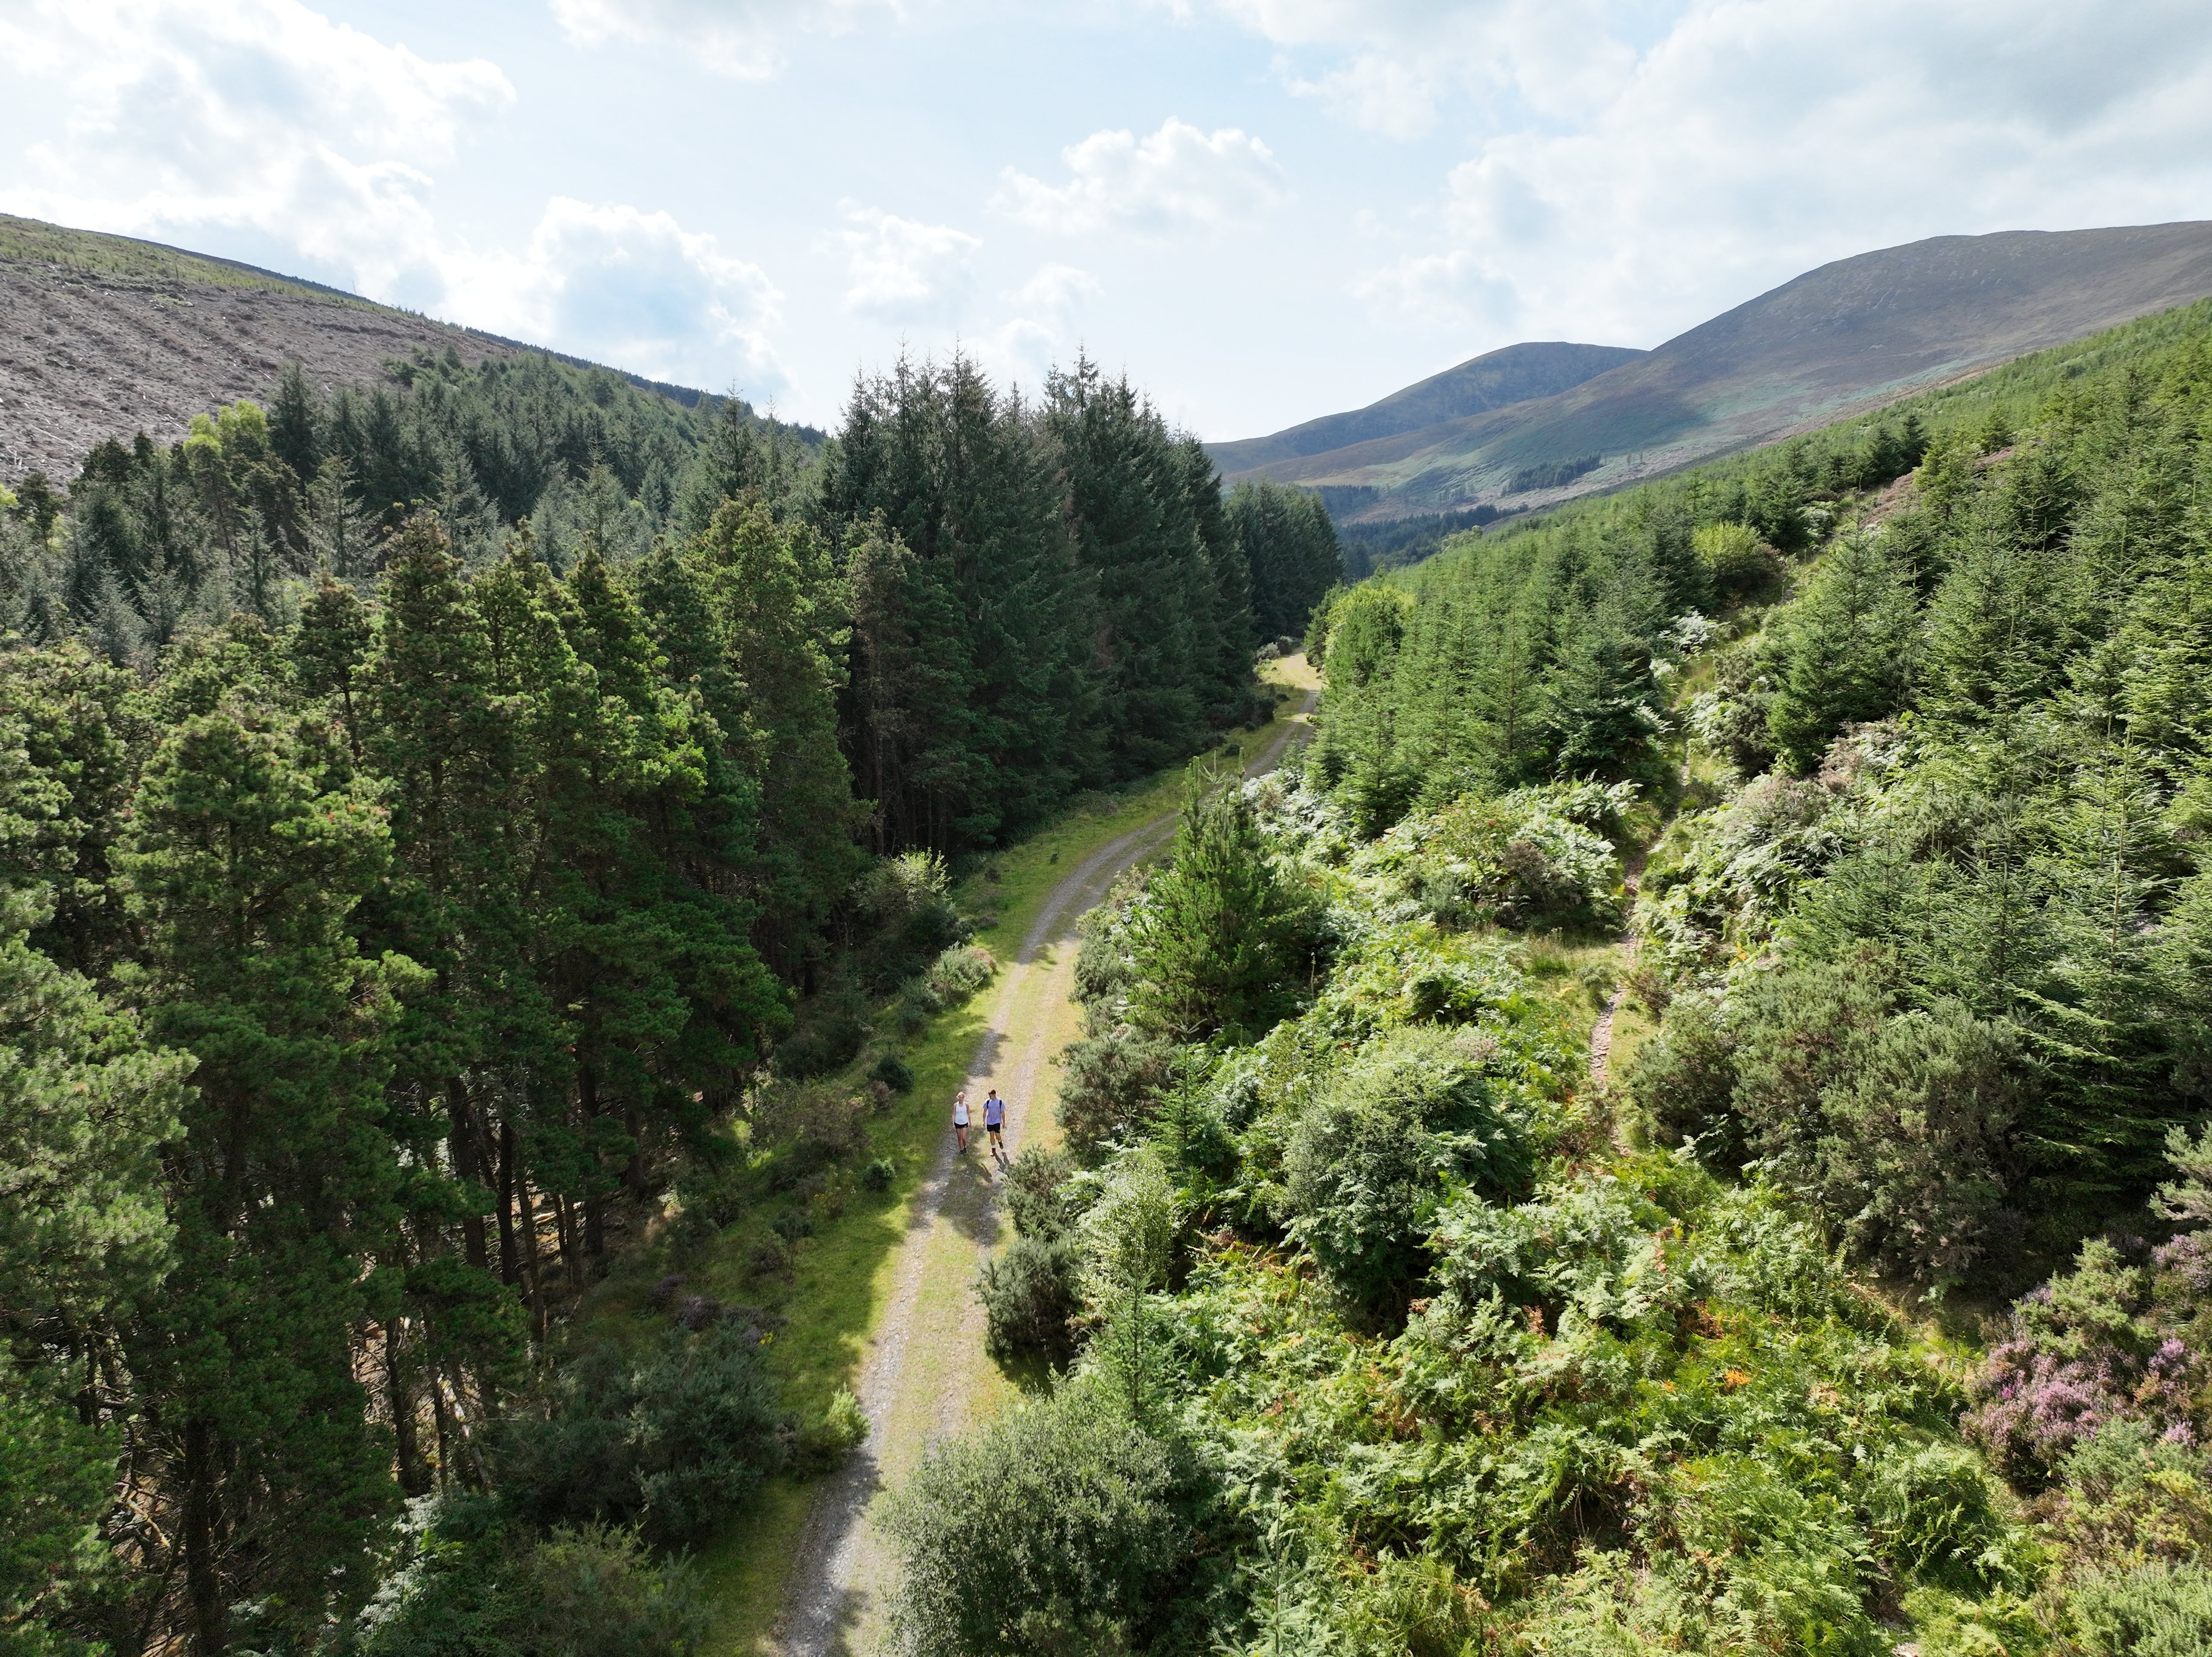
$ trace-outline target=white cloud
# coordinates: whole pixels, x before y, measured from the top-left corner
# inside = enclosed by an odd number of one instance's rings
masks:
[[[0,63],[64,88],[65,118],[0,187],[0,207],[70,224],[202,244],[212,227],[265,240],[374,297],[672,380],[774,394],[787,383],[768,338],[781,298],[764,274],[663,214],[555,197],[520,251],[477,246],[439,222],[432,175],[508,109],[515,93],[501,70],[483,59],[436,63],[325,18],[294,0],[52,0],[16,9],[0,23]]]
[[[870,21],[896,21],[907,14],[903,0],[552,0],[552,9],[567,39],[580,47],[611,41],[680,45],[714,72],[741,79],[765,79],[784,68],[787,40],[795,33],[842,33]]]
[[[1002,379],[1034,387],[1040,385],[1051,368],[1069,360],[1081,343],[1080,328],[1088,304],[1103,294],[1103,284],[1087,271],[1067,264],[1048,264],[1038,268],[1023,285],[1001,295],[1012,314],[983,337],[976,353],[988,369]]]
[[[1330,114],[1351,124],[1396,138],[1415,138],[1430,131],[1453,100],[1473,93],[1492,103],[1510,102],[1548,117],[1565,116],[1613,89],[1633,68],[1634,53],[1607,31],[1612,15],[1639,16],[1647,9],[1627,0],[1217,0],[1216,10],[1285,50],[1276,70],[1289,90],[1319,100]],[[1300,54],[1327,60],[1310,72],[1300,65]]]
[[[1267,144],[1235,127],[1208,133],[1171,116],[1155,131],[1140,138],[1127,130],[1101,130],[1061,152],[1072,177],[1054,186],[1008,167],[993,208],[1030,225],[1069,235],[1120,227],[1156,238],[1187,228],[1211,229],[1249,222],[1286,197],[1279,168]]]
[[[0,63],[14,62],[17,76],[64,88],[69,112],[58,132],[31,146],[0,195],[13,210],[99,228],[143,234],[212,223],[279,237],[313,260],[353,269],[369,289],[390,289],[404,281],[433,241],[427,168],[450,161],[463,141],[504,112],[515,96],[503,73],[485,60],[436,63],[330,20],[291,0],[210,0],[194,5],[140,0],[33,0],[0,25]]]
[[[685,231],[671,215],[557,197],[549,203],[521,256],[453,254],[446,260],[450,312],[480,326],[529,340],[556,342],[563,349],[658,379],[720,391],[734,378],[739,389],[755,397],[773,396],[788,385],[768,331],[780,319],[782,295],[758,267],[722,253],[714,237]]]
[[[851,282],[844,296],[846,309],[877,320],[893,324],[947,325],[957,323],[966,311],[976,287],[972,259],[982,245],[980,239],[950,226],[927,224],[849,202],[842,204],[848,228],[835,238],[848,251]]]
[[[1650,344],[1814,264],[1869,249],[1939,234],[2100,225],[2212,215],[2212,13],[2197,0],[2147,0],[2125,7],[2055,6],[2041,0],[1696,0],[1659,10],[1626,0],[1217,0],[1216,9],[1279,47],[1281,78],[1345,122],[1402,137],[1456,128],[1462,155],[1436,198],[1395,225],[1398,246],[1350,284],[1380,320],[1495,338],[1559,335]]]

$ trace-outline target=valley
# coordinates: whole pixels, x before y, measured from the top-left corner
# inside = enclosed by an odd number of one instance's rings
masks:
[[[1374,405],[1240,445],[1204,445],[1087,357],[1019,392],[960,354],[860,378],[831,433],[215,261],[7,220],[0,289],[34,325],[1,367],[0,957],[0,1636],[45,1657],[696,1657],[1209,1655],[2185,1657],[2212,1642],[2212,317],[2201,225],[1915,244],[1824,268],[1649,353],[1548,343],[1493,352]],[[1363,565],[1358,534],[1419,507],[1435,521]],[[1009,1102],[1002,1162],[980,1122],[989,1089]],[[964,1156],[946,1120],[959,1089],[978,1113]]]

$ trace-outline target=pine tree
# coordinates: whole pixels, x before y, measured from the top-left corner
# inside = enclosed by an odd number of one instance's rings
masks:
[[[763,953],[787,977],[806,959],[806,942],[858,872],[851,835],[855,819],[847,764],[837,744],[837,674],[827,646],[843,645],[842,617],[826,614],[825,558],[811,531],[801,525],[778,526],[760,502],[750,501],[721,507],[691,555],[729,673],[744,687],[744,721],[761,738],[759,881]]]
[[[1293,895],[1275,871],[1241,786],[1221,786],[1195,761],[1186,773],[1186,794],[1170,864],[1152,877],[1129,924],[1134,968],[1129,1006],[1133,1023],[1178,1041],[1202,1041],[1218,1034],[1237,1043],[1255,1040],[1281,1012],[1293,972],[1297,910]]]
[[[1802,773],[1811,769],[1844,725],[1883,718],[1899,707],[1911,672],[1917,612],[1910,569],[1902,568],[1880,536],[1861,535],[1843,538],[1818,567],[1804,598],[1792,609],[1782,646],[1778,690],[1770,708],[1769,723],[1778,750],[1790,766]]]
[[[212,711],[172,730],[148,765],[124,867],[149,942],[145,972],[134,983],[153,1040],[192,1052],[199,1060],[169,1197],[178,1260],[166,1292],[134,1332],[132,1362],[173,1430],[176,1459],[163,1483],[179,1494],[179,1539],[190,1628],[201,1651],[228,1649],[234,1604],[264,1601],[270,1638],[313,1629],[367,1595],[374,1547],[392,1508],[391,1474],[355,1375],[354,1326],[364,1307],[362,1259],[380,1253],[395,1220],[398,1166],[380,1126],[398,994],[416,974],[404,961],[364,959],[349,930],[350,914],[385,871],[390,842],[380,814],[362,792],[315,795],[279,719],[241,711]]]

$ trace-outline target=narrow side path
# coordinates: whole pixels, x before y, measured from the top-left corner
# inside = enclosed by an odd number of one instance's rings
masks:
[[[870,1437],[818,1494],[774,1642],[782,1657],[864,1657],[883,1645],[884,1594],[892,1565],[870,1517],[877,1498],[912,1469],[930,1445],[971,1423],[979,1396],[992,1396],[995,1375],[983,1349],[984,1316],[971,1288],[977,1266],[997,1243],[996,1175],[981,1126],[981,1100],[994,1085],[1009,1102],[1005,1128],[1008,1156],[1018,1155],[1027,1136],[1050,1132],[1050,1059],[1073,1031],[1074,939],[1080,916],[1105,899],[1117,877],[1171,835],[1176,818],[1170,811],[1122,835],[1090,854],[1050,892],[1004,973],[964,1082],[977,1121],[966,1156],[955,1151],[949,1131],[921,1186],[892,1270],[892,1291],[871,1338],[856,1390],[871,1426]],[[1301,708],[1245,770],[1254,777],[1273,768],[1308,734],[1320,691],[1308,689]]]
[[[1638,850],[1624,871],[1623,931],[1620,939],[1622,955],[1615,983],[1592,1030],[1589,1045],[1589,1068],[1593,1094],[1603,1094],[1608,1084],[1610,1055],[1615,1017],[1626,993],[1626,980],[1634,965],[1640,937],[1635,912],[1647,851]]]

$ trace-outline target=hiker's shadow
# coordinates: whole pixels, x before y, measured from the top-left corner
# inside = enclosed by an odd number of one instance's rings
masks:
[[[986,1032],[981,1039],[970,1072],[971,1083],[988,1077],[994,1069],[1006,1039],[1005,1031],[992,1029]]]
[[[1000,1237],[997,1187],[1006,1165],[996,1161],[990,1147],[972,1138],[968,1154],[956,1157],[941,1213],[961,1234],[980,1247],[994,1246]]]

